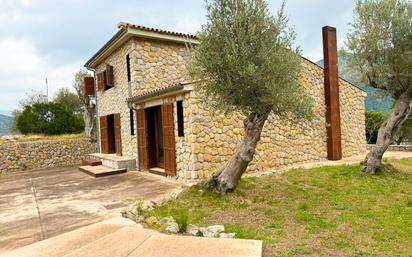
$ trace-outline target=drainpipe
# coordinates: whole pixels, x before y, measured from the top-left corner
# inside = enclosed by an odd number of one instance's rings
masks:
[[[140,170],[139,161],[139,154],[138,137],[138,129],[136,125],[136,147],[137,151],[136,160],[136,166],[137,170]],[[128,101],[127,100],[127,104],[128,108],[133,110],[137,112],[139,109],[135,107],[133,103]],[[132,88],[131,86],[132,82],[128,82],[128,95],[130,99],[132,96]],[[137,125],[137,117],[135,120]]]
[[[100,152],[100,143],[99,141],[100,135],[99,136],[100,131],[99,124],[98,120],[99,122],[98,116],[99,118],[98,112],[99,114],[98,109],[97,92],[98,92],[97,88],[96,71],[95,69],[90,68],[86,66],[85,66],[87,70],[91,71],[93,73],[94,81],[95,98],[96,102],[95,111],[96,109],[96,125],[95,123],[96,129],[96,140],[97,144],[96,148],[97,152]]]

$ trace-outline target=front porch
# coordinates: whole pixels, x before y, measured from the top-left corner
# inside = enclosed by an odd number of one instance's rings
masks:
[[[120,156],[119,156],[115,154],[109,154],[95,153],[89,155],[89,158],[92,159],[100,160],[101,161],[103,166],[110,168],[119,170],[120,169],[125,169],[128,171],[136,170],[137,166],[136,165],[136,157]]]

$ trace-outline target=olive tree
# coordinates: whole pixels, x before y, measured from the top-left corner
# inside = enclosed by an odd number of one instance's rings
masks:
[[[412,99],[412,2],[407,0],[357,0],[356,4],[354,21],[350,24],[350,30],[346,44],[350,53],[349,58],[350,66],[358,69],[361,75],[359,80],[370,86],[384,91],[396,100],[396,103],[386,120],[379,129],[376,146],[369,153],[366,157],[364,171],[368,173],[373,173],[382,167],[381,161],[384,154],[394,139],[399,130],[411,111]]]
[[[85,127],[85,136],[90,137],[92,137],[94,133],[94,121],[96,109],[96,105],[89,96],[88,97],[85,93],[84,77],[86,77],[91,76],[87,70],[79,70],[75,75],[75,79],[73,83],[73,88],[74,88],[81,103],[83,111],[83,116]]]
[[[295,38],[295,32],[287,26],[288,20],[284,13],[284,3],[275,16],[271,15],[264,0],[214,0],[206,2],[207,16],[207,23],[202,28],[198,35],[200,44],[193,49],[189,70],[194,79],[199,80],[197,88],[211,106],[227,114],[231,112],[241,112],[244,116],[244,137],[238,146],[234,154],[228,162],[215,172],[208,182],[217,192],[224,193],[235,189],[241,177],[252,160],[265,123],[269,115],[273,114],[279,120],[283,118],[292,119],[301,119],[310,118],[313,105],[311,99],[299,83],[300,65],[301,61],[298,48],[293,48],[293,42]]]

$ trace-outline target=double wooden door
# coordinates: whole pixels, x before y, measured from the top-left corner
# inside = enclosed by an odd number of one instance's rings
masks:
[[[141,169],[148,169],[154,167],[164,168],[166,173],[172,176],[176,175],[176,161],[175,146],[174,129],[173,108],[173,104],[165,104],[159,107],[137,110],[138,134],[138,140],[139,162]]]

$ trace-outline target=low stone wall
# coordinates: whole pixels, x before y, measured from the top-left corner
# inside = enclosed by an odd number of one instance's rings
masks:
[[[51,167],[61,167],[80,164],[81,162],[88,154],[96,152],[96,143],[89,140],[91,139],[82,138],[78,139],[55,140],[45,141],[19,142],[13,142],[0,145],[0,173],[14,172],[39,169]]]
[[[388,149],[388,151],[399,151],[412,152],[412,145],[391,145]],[[368,151],[372,150],[373,147],[375,147],[375,145],[367,145],[367,147]]]

